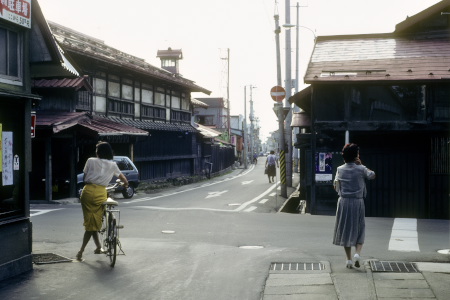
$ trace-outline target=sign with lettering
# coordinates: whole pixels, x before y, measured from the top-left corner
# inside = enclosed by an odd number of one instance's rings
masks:
[[[0,18],[4,19],[24,27],[31,28],[31,0],[0,0]]]

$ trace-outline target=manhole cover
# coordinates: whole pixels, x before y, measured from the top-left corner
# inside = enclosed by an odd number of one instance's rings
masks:
[[[46,253],[42,254],[34,254],[32,255],[34,264],[48,264],[66,262],[72,262],[72,259],[55,254],[51,253]]]
[[[372,271],[377,272],[388,272],[409,273],[417,273],[419,272],[417,268],[414,263],[404,262],[398,262],[378,261],[370,261],[370,264]]]
[[[270,270],[287,271],[291,271],[310,270],[324,270],[325,268],[324,264],[320,263],[304,262],[299,262],[297,263],[271,263]]]

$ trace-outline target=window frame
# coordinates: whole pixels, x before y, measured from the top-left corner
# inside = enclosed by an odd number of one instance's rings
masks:
[[[6,37],[5,39],[8,44],[9,40],[9,36],[11,32],[16,33],[17,35],[17,50],[16,54],[17,60],[16,59],[17,65],[17,76],[8,74],[10,50],[9,44],[5,45],[6,51],[6,61],[7,74],[0,74],[0,83],[3,83],[22,86],[24,82],[23,81],[24,72],[23,68],[24,64],[23,49],[24,42],[23,41],[23,31],[1,24],[0,29],[4,29],[6,33]]]

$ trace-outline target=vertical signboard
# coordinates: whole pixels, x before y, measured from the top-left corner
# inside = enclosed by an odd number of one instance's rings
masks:
[[[27,28],[31,28],[31,0],[0,0],[0,18],[1,18],[19,25]]]
[[[34,114],[31,114],[31,138],[34,138],[35,137],[36,127],[36,114],[32,113]]]
[[[2,135],[2,184],[3,186],[8,185],[12,185],[13,183],[13,132],[3,132]]]
[[[316,163],[315,178],[316,182],[321,183],[332,183],[332,173],[333,175],[332,159],[333,155],[329,152],[317,152],[315,157]]]

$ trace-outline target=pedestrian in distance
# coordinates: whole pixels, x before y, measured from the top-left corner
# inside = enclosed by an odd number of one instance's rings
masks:
[[[279,167],[279,165],[277,157],[275,155],[273,149],[267,157],[265,165],[266,169],[266,173],[268,177],[269,181],[269,183],[275,182],[274,177],[275,179],[276,173],[276,167]]]
[[[359,155],[359,148],[356,144],[350,143],[343,146],[342,155],[345,163],[337,168],[334,184],[334,188],[337,192],[339,196],[337,206],[335,223],[333,241],[333,245],[343,246],[346,254],[346,268],[352,268],[354,259],[354,266],[358,268],[360,267],[361,252],[365,238],[365,210],[364,199],[366,196],[366,180],[371,180],[375,178],[375,172],[362,165]],[[352,247],[355,247],[355,253],[352,261],[351,252]]]
[[[113,151],[109,143],[105,142],[101,142],[96,145],[96,156],[88,159],[84,167],[84,181],[85,185],[80,197],[83,214],[85,231],[83,238],[82,245],[76,256],[76,260],[82,260],[82,255],[91,237],[92,237],[96,246],[94,253],[99,254],[104,253],[98,236],[98,232],[101,228],[104,209],[103,203],[107,200],[107,195],[106,188],[114,176],[118,177],[124,184],[125,187],[129,187],[127,179],[121,172],[118,166],[113,160]]]
[[[253,162],[256,166],[257,163],[258,155],[255,153],[253,156]]]

